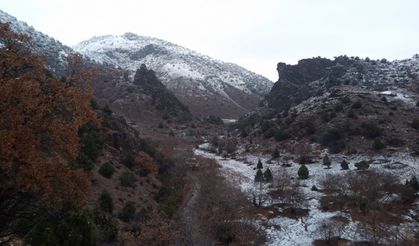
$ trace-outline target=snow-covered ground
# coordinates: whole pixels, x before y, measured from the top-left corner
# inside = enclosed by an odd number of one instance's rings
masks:
[[[379,94],[388,96],[394,98],[394,100],[400,100],[409,105],[414,107],[415,105],[416,107],[416,100],[412,93],[411,95],[406,91],[400,89],[398,90],[390,90],[379,92]]]
[[[356,172],[354,164],[362,160],[374,160],[370,167],[370,169],[393,173],[398,176],[403,183],[414,175],[419,176],[419,161],[408,154],[401,153],[390,156],[367,156],[355,155],[351,156],[335,155],[328,155],[332,161],[332,165],[330,169],[325,169],[320,158],[316,163],[307,165],[310,175],[307,180],[299,180],[299,184],[306,197],[306,208],[310,210],[308,215],[299,219],[294,219],[283,216],[269,219],[268,221],[257,221],[258,225],[265,231],[268,237],[268,245],[311,245],[314,239],[321,238],[318,232],[318,227],[322,222],[334,217],[338,216],[347,218],[349,222],[345,227],[342,237],[351,240],[363,240],[362,236],[359,231],[358,222],[352,220],[350,216],[342,212],[326,212],[319,209],[319,201],[323,193],[311,190],[312,185],[320,186],[320,182],[327,174],[341,174],[344,172]],[[283,167],[276,163],[268,164],[269,156],[259,156],[247,154],[241,156],[236,159],[227,159],[206,151],[208,144],[203,144],[200,148],[195,150],[195,155],[201,156],[215,160],[220,164],[222,173],[246,194],[252,200],[252,196],[257,188],[254,181],[254,177],[256,172],[256,166],[258,159],[262,160],[265,170],[268,166],[274,174],[286,170],[289,174],[291,178],[297,179],[298,164],[290,161],[291,167]],[[340,162],[344,159],[349,162],[349,166],[350,170],[341,170]],[[406,223],[407,228],[413,225]]]

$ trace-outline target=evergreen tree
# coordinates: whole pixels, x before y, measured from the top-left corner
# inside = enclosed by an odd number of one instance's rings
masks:
[[[109,106],[110,105],[106,104],[103,109],[104,113],[109,116],[110,115],[112,115],[112,111]]]
[[[280,154],[278,148],[275,148],[272,154],[272,159],[276,159],[280,157]]]
[[[111,214],[113,211],[113,201],[111,195],[105,190],[103,190],[99,198],[99,205],[100,207],[103,211]]]
[[[264,180],[267,182],[272,182],[273,180],[273,178],[271,170],[268,168],[267,169],[263,174],[264,178]]]
[[[255,178],[255,182],[262,182],[264,178],[264,176],[261,170],[262,169],[258,169],[258,171],[256,173]]]
[[[328,155],[325,155],[323,159],[323,165],[327,166],[327,168],[330,168],[331,162],[330,157],[329,159]]]
[[[406,182],[406,186],[407,185],[411,187],[416,191],[419,191],[419,183],[416,177],[414,176],[412,176],[411,180]]]
[[[125,222],[129,222],[132,218],[133,219],[136,212],[136,205],[135,203],[131,201],[126,201],[128,202],[125,202],[124,206],[120,212],[119,214],[119,218]]]
[[[116,171],[114,166],[113,166],[111,162],[106,162],[100,167],[99,172],[103,177],[110,179],[113,175],[115,171]]]
[[[364,160],[362,161],[361,161],[355,164],[355,167],[357,167],[357,170],[365,170],[369,168],[369,162]]]
[[[344,159],[341,163],[341,166],[342,170],[348,170],[349,168],[349,163],[345,160]]]
[[[298,171],[298,175],[300,179],[307,179],[309,175],[309,171],[307,167],[303,164],[303,166],[302,164]]]
[[[134,84],[138,85],[145,84],[148,82],[148,74],[149,70],[147,68],[145,64],[142,64],[138,70],[137,68],[137,70],[134,77]]]
[[[260,159],[258,160],[257,169],[261,170],[259,169],[263,169],[263,166],[261,160]]]

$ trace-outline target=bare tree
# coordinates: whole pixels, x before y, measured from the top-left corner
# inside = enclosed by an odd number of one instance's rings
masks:
[[[326,219],[321,222],[316,231],[319,236],[325,241],[329,241],[334,238],[340,238],[345,230],[346,225],[348,224],[343,221],[339,220],[335,218],[329,218],[331,219]]]

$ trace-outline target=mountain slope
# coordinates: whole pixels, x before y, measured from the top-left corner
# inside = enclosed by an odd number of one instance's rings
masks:
[[[415,55],[414,58],[390,62],[384,59],[380,60],[361,59],[352,57],[340,56],[333,60],[322,58],[302,59],[295,65],[288,65],[284,63],[278,63],[277,69],[279,74],[279,79],[265,99],[270,108],[285,109],[293,105],[295,105],[312,96],[323,93],[330,89],[345,85],[364,89],[371,92],[378,92],[398,90],[400,94],[405,94],[409,97],[413,96],[410,90],[419,75],[419,55]]]
[[[393,151],[404,151],[419,155],[419,56],[415,54],[413,58],[399,61],[373,60],[341,56],[333,60],[322,58],[315,58],[300,60],[297,65],[278,64],[279,79],[266,97],[263,108],[256,112],[240,119],[237,126],[242,136],[260,139],[260,146],[269,146],[266,141],[276,142],[285,148],[298,144],[302,145],[316,143],[334,153],[387,153]]]
[[[94,95],[99,103],[103,105],[108,104],[112,110],[122,115],[130,122],[140,125],[144,123],[157,125],[161,118],[165,118],[169,117],[181,121],[191,118],[190,113],[185,110],[185,106],[180,104],[174,96],[162,85],[157,87],[153,86],[149,88],[166,92],[162,94],[155,93],[153,98],[145,93],[141,86],[136,86],[132,79],[127,78],[126,71],[118,68],[86,59],[79,60],[85,68],[95,71],[91,77],[93,84]],[[8,24],[14,32],[27,35],[30,39],[29,49],[38,56],[45,57],[45,64],[47,69],[57,78],[65,77],[70,73],[67,57],[78,54],[73,49],[62,44],[49,36],[37,31],[32,27],[10,15],[0,10],[0,22]],[[160,107],[154,103],[155,101],[162,102],[164,101],[173,102],[172,112]],[[159,82],[156,77],[153,81],[155,86]],[[139,65],[135,70],[140,68]]]
[[[272,85],[271,81],[234,64],[224,63],[177,45],[158,39],[140,36],[130,33],[119,36],[110,35],[98,37],[82,42],[73,48],[94,60],[130,70],[132,75],[143,64],[155,71],[157,75],[162,81],[195,115],[206,116],[211,114],[223,117],[236,117],[256,108],[263,97],[270,89]]]
[[[24,22],[19,21],[14,17],[0,10],[0,22],[8,23],[14,32],[25,34],[31,37],[31,50],[37,54],[46,57],[47,68],[59,76],[62,76],[67,68],[67,63],[66,59],[69,54],[74,54],[75,52],[69,47],[62,44],[58,41],[42,33],[37,31],[31,26],[30,26]]]

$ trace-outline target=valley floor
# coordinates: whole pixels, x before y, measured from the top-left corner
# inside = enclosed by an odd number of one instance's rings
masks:
[[[321,208],[320,199],[324,196],[323,192],[311,190],[314,185],[318,187],[322,180],[328,175],[342,174],[342,172],[357,172],[353,164],[362,160],[374,160],[369,169],[386,172],[397,175],[403,183],[413,175],[419,175],[418,160],[406,154],[400,154],[393,156],[378,156],[374,157],[355,155],[351,156],[331,155],[333,163],[330,169],[326,169],[319,159],[312,164],[307,165],[310,173],[309,178],[305,180],[298,179],[297,173],[299,165],[291,161],[289,168],[278,164],[284,162],[283,158],[272,164],[265,164],[270,162],[268,156],[242,153],[234,159],[225,158],[207,151],[208,144],[204,144],[194,150],[195,155],[215,160],[221,167],[222,174],[244,193],[250,201],[255,199],[255,195],[262,191],[264,198],[262,207],[269,212],[257,215],[254,223],[267,234],[267,245],[312,245],[316,239],[323,239],[325,233],[319,226],[334,218],[342,218],[347,222],[339,237],[344,240],[357,241],[368,241],[368,236],[357,221],[352,219],[349,213],[342,211],[325,211]],[[304,199],[296,206],[307,212],[301,216],[281,216],[287,213],[281,205],[281,198],[274,198],[270,192],[275,185],[265,183],[262,190],[254,181],[258,159],[262,160],[265,169],[269,167],[273,174],[274,179],[284,177],[281,173],[287,173],[288,177],[296,182],[303,194]],[[415,205],[404,217],[405,221],[399,225],[395,229],[404,231],[406,234],[413,233],[419,229],[418,222],[414,220],[419,214],[419,204],[417,200]],[[350,170],[341,170],[339,163],[344,159],[350,163]],[[281,158],[288,155],[284,153]]]

